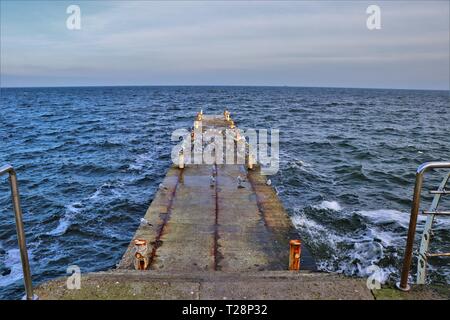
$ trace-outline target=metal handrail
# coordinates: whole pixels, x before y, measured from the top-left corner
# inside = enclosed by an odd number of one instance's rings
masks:
[[[416,172],[416,176],[410,220],[407,239],[403,264],[400,283],[397,283],[397,288],[403,291],[409,291],[410,287],[408,284],[408,280],[410,268],[412,260],[414,240],[420,204],[421,193],[422,189],[423,179],[425,172],[431,169],[439,169],[450,168],[450,162],[428,162],[419,166]]]
[[[28,256],[25,236],[22,215],[22,210],[21,208],[16,173],[14,169],[11,165],[5,165],[0,168],[0,176],[4,174],[9,174],[9,178],[12,198],[13,207],[15,215],[15,219],[18,242],[20,252],[23,271],[24,278],[24,282],[26,294],[24,298],[28,300],[33,300],[37,299],[37,296],[33,295],[33,289]]]

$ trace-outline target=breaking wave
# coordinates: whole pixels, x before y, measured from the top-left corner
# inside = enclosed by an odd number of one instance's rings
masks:
[[[23,278],[23,274],[21,261],[20,256],[20,249],[11,249],[4,252],[3,257],[0,254],[0,266],[3,266],[0,269],[1,272],[0,277],[0,287],[8,286],[17,282]],[[28,250],[29,259],[32,260],[33,258],[33,250]]]

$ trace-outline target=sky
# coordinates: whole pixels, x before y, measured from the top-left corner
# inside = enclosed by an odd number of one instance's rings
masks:
[[[55,86],[149,85],[241,85],[431,89],[449,90],[450,76],[450,10],[449,1],[250,1],[181,1],[19,1],[1,0],[0,63],[0,87]],[[77,4],[81,10],[81,30],[69,30],[66,26],[67,6]],[[381,8],[381,30],[369,30],[366,25],[367,16],[366,9],[373,3]]]

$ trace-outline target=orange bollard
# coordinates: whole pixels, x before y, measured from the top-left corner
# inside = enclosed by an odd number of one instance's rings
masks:
[[[136,239],[134,240],[135,250],[135,256],[134,265],[136,270],[146,270],[149,264],[148,253],[147,241],[142,239]]]
[[[301,241],[299,240],[290,240],[290,244],[289,265],[289,270],[293,271],[297,271],[300,270],[300,266],[301,248]]]

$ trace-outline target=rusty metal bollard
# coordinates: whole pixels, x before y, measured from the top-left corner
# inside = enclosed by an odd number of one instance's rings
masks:
[[[230,117],[230,113],[226,108],[224,111],[224,116],[226,121],[230,121],[231,120]]]
[[[142,239],[136,239],[134,240],[135,250],[135,254],[134,265],[136,270],[146,270],[148,266],[149,262],[148,251],[147,241]]]
[[[297,271],[300,270],[300,266],[301,248],[301,241],[299,240],[290,240],[289,244],[290,244],[289,265],[289,270],[293,271]]]
[[[254,162],[254,158],[252,153],[249,153],[248,158],[248,169],[253,170]]]

